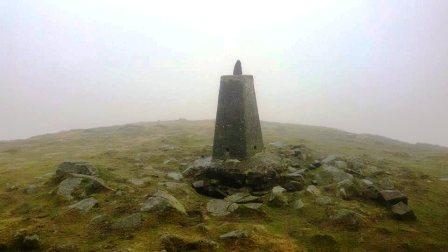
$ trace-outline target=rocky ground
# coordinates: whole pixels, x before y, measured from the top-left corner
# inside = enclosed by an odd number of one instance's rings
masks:
[[[97,250],[112,251],[265,251],[338,250],[448,250],[448,148],[419,144],[413,145],[375,136],[353,134],[327,128],[271,123],[262,123],[266,147],[264,152],[244,161],[230,159],[217,161],[210,158],[213,127],[213,121],[180,121],[145,123],[94,129],[69,131],[17,141],[0,142],[0,250],[36,250],[59,251]]]

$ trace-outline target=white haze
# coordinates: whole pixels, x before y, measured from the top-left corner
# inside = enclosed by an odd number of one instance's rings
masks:
[[[0,6],[0,139],[12,139],[76,128],[85,128],[143,121],[179,119],[211,119],[215,117],[220,75],[231,74],[235,59],[241,59],[244,73],[254,75],[261,120],[327,126],[359,133],[371,133],[411,142],[426,142],[448,146],[448,1],[441,0],[409,1],[214,1],[32,1],[2,0]]]

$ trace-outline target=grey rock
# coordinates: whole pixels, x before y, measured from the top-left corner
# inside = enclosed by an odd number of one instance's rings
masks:
[[[82,180],[81,178],[67,178],[60,183],[57,190],[57,194],[63,197],[68,200],[72,200],[74,198],[72,194],[81,184]]]
[[[404,194],[397,190],[383,190],[379,192],[381,197],[380,200],[388,205],[394,205],[400,202],[407,204],[407,196],[404,195]]]
[[[361,182],[368,186],[372,186],[373,184],[373,182],[367,179],[361,179]]]
[[[122,230],[127,231],[134,230],[138,228],[142,225],[143,219],[141,214],[139,213],[135,213],[128,216],[123,217],[119,219],[112,223],[111,228],[117,230]]]
[[[86,162],[63,162],[56,167],[56,177],[57,181],[61,181],[68,176],[73,173],[77,174],[81,174],[93,176],[96,176],[98,173],[97,169],[90,164]]]
[[[293,201],[292,205],[293,209],[294,209],[298,210],[303,208],[305,205],[301,199],[297,199]]]
[[[167,174],[167,178],[168,177],[174,180],[178,181],[182,179],[183,179],[183,175],[181,173],[177,172],[170,172]]]
[[[248,232],[244,230],[235,230],[224,234],[220,236],[220,239],[226,240],[227,239],[238,239],[245,238],[249,237],[249,232]]]
[[[98,201],[94,198],[90,197],[92,198],[87,198],[80,201],[76,203],[69,206],[68,208],[70,209],[74,209],[85,213],[89,211],[94,207],[98,206]]]
[[[332,199],[330,197],[326,196],[320,196],[316,198],[315,201],[317,204],[322,205],[328,205],[332,203]]]
[[[271,191],[269,195],[268,200],[269,205],[277,207],[282,207],[288,205],[288,200],[285,194],[283,193],[287,190],[286,189],[280,186],[275,186]]]
[[[306,192],[314,196],[318,196],[322,193],[320,191],[317,187],[313,185],[309,185],[306,190]]]
[[[141,208],[141,211],[146,212],[156,211],[157,212],[163,212],[169,210],[174,210],[182,214],[186,214],[186,212],[185,208],[182,203],[181,203],[173,196],[167,192],[161,189],[159,189],[154,193],[146,200]]]
[[[342,181],[346,179],[353,179],[353,175],[350,174],[345,172],[342,170],[333,166],[329,166],[325,165],[322,169],[320,176],[325,179],[328,178],[329,178],[331,182],[338,182]]]
[[[400,220],[415,220],[416,218],[416,217],[413,211],[408,205],[401,201],[392,206],[391,209],[394,218]]]
[[[233,212],[238,208],[238,204],[230,202],[223,200],[215,199],[211,199],[207,204],[207,211],[209,212],[214,216],[224,216],[229,214]]]
[[[191,165],[182,172],[183,175],[186,176],[195,176],[200,172],[205,169],[214,167],[215,165],[213,162],[212,157],[203,157],[205,158],[201,158],[194,161],[192,165]]]

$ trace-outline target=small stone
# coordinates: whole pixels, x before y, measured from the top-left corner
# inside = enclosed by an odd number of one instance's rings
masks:
[[[67,207],[70,209],[74,209],[79,211],[85,213],[91,210],[92,208],[97,206],[98,205],[98,201],[94,198],[87,198]]]
[[[182,179],[183,179],[183,175],[181,173],[177,172],[170,172],[166,175],[170,178],[174,180],[178,181]]]
[[[317,204],[322,205],[328,205],[332,203],[332,199],[330,197],[326,196],[319,196],[321,197],[317,197],[316,200],[315,200]]]
[[[186,214],[186,211],[184,206],[173,196],[164,190],[159,189],[147,199],[143,205],[140,210],[144,212],[148,212],[153,211],[163,212],[169,210],[175,210],[180,213],[182,214]]]
[[[391,208],[393,215],[394,218],[400,220],[415,220],[416,218],[416,217],[413,211],[408,205],[401,201],[392,206]]]
[[[238,204],[230,202],[223,200],[215,199],[211,199],[207,204],[207,211],[211,213],[214,216],[224,216],[229,214],[236,210],[238,208]]]
[[[243,230],[235,230],[224,234],[220,236],[220,239],[224,239],[222,240],[229,239],[238,239],[245,238],[249,237],[249,233],[247,231]]]
[[[373,182],[367,179],[361,179],[361,183],[362,181],[365,185],[369,186],[372,186],[373,184]]]
[[[280,207],[288,205],[288,200],[284,193],[286,190],[286,189],[280,186],[273,187],[269,195],[268,201],[270,206]]]
[[[322,193],[320,191],[317,187],[313,185],[309,185],[306,190],[306,192],[314,196],[318,196]]]
[[[305,206],[302,200],[300,199],[295,200],[292,204],[293,209],[294,209],[298,210],[303,208]]]

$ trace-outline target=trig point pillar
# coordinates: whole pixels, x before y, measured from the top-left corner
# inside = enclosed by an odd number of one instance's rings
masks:
[[[263,142],[254,86],[254,79],[252,75],[242,75],[242,71],[241,62],[238,60],[235,65],[233,75],[227,75],[221,76],[218,105],[216,120],[213,149],[213,157],[218,159],[227,158],[245,159],[263,150]]]

